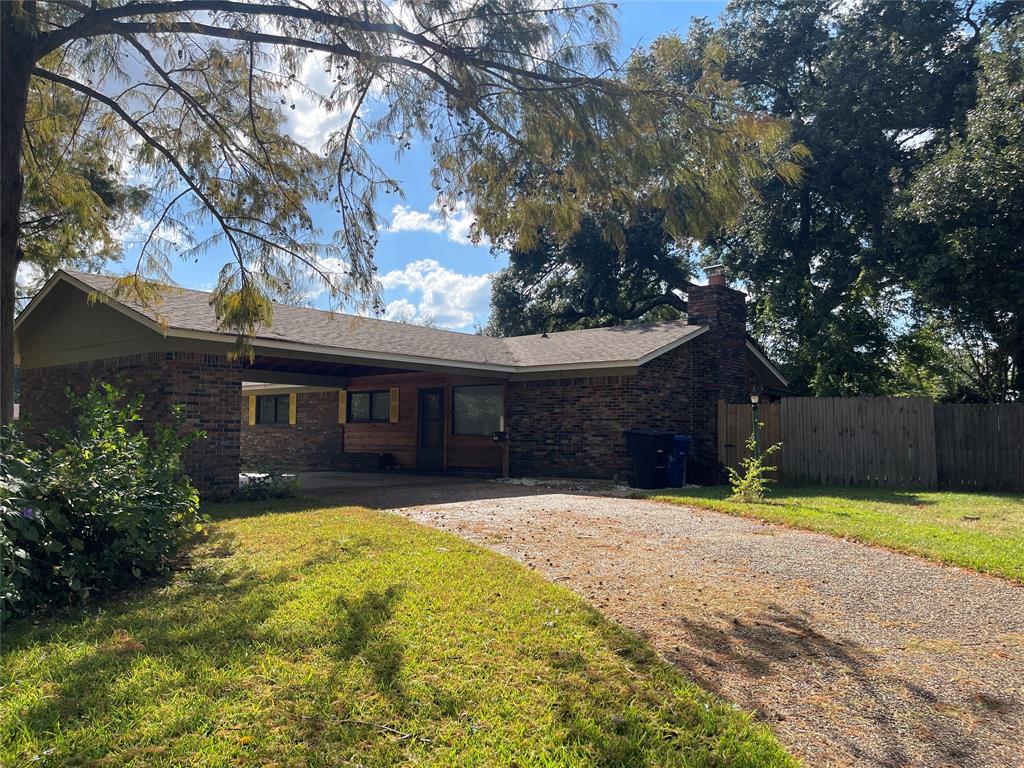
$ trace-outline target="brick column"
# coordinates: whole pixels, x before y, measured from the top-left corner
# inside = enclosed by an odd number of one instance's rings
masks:
[[[195,442],[186,452],[184,460],[186,470],[201,493],[210,498],[222,497],[237,489],[240,466],[241,421],[238,405],[241,395],[242,370],[239,361],[230,361],[222,354],[209,354],[189,352],[174,352],[165,354],[164,366],[166,371],[167,388],[162,405],[166,414],[175,403],[184,405],[187,428],[204,430],[206,437]]]
[[[745,294],[730,288],[723,283],[709,283],[705,286],[691,286],[688,293],[688,323],[710,326],[706,336],[710,364],[715,370],[716,375],[714,379],[718,392],[717,396],[732,403],[749,402],[749,385],[746,344],[747,337],[746,326]]]

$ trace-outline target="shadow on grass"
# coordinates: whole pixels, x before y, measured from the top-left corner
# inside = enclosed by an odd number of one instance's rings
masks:
[[[324,551],[301,552],[290,571],[242,548],[232,557],[233,540],[217,530],[200,557],[170,585],[156,585],[70,620],[53,619],[16,628],[16,639],[4,650],[12,656],[37,644],[45,654],[45,670],[24,672],[46,692],[18,712],[18,728],[43,748],[65,733],[54,760],[119,759],[141,742],[168,749],[167,758],[199,745],[220,757],[220,732],[252,734],[244,752],[222,754],[245,765],[273,761],[260,742],[261,733],[298,761],[301,750],[329,762],[354,749],[370,763],[400,763],[406,748],[431,752],[431,739],[403,739],[346,717],[366,705],[385,723],[415,722],[429,737],[436,720],[450,719],[458,725],[444,727],[462,745],[473,745],[476,732],[470,726],[476,700],[543,702],[553,689],[557,725],[539,728],[535,738],[552,765],[637,766],[672,763],[682,749],[703,758],[716,748],[708,740],[727,739],[746,755],[772,755],[772,760],[757,765],[785,765],[780,747],[762,732],[753,737],[743,718],[719,703],[717,715],[673,692],[684,683],[639,637],[607,621],[594,609],[574,603],[570,611],[589,640],[560,639],[546,632],[523,635],[512,624],[501,639],[516,647],[528,641],[546,648],[533,667],[533,645],[523,645],[526,660],[496,646],[494,655],[473,659],[466,675],[458,664],[429,669],[428,677],[409,680],[406,643],[417,643],[432,656],[444,656],[429,644],[458,643],[481,628],[450,611],[450,627],[438,635],[402,634],[392,626],[404,598],[431,583],[432,556],[424,555],[422,582],[364,585],[357,579],[367,557],[378,570],[397,559],[392,547],[420,547],[434,553],[435,533],[365,539],[347,528]],[[494,750],[531,755],[535,739],[514,710],[484,722],[482,739],[500,734]],[[306,500],[289,505],[278,502],[237,505],[225,518],[311,509]],[[494,593],[510,588],[505,580],[464,609],[485,612]],[[553,599],[548,585],[528,588],[521,599],[533,603]],[[494,578],[518,581],[522,569],[495,561]],[[342,590],[331,580],[355,563]],[[506,661],[529,670],[518,677],[507,676]],[[623,664],[612,663],[606,652],[614,653]],[[439,741],[440,755],[451,747]]]
[[[601,767],[662,765],[667,756],[692,751],[698,753],[716,739],[728,740],[724,732],[744,721],[728,706],[695,689],[697,701],[682,705],[666,697],[663,690],[646,684],[647,680],[678,681],[677,672],[659,656],[643,638],[622,626],[607,619],[594,607],[587,605],[581,608],[583,623],[598,635],[602,646],[620,659],[624,667],[598,668],[583,654],[561,649],[550,654],[548,676],[560,692],[555,709],[569,742],[581,745],[588,758],[587,764]],[[652,711],[658,711],[657,719],[650,716]],[[765,761],[765,765],[783,764]],[[714,758],[709,764],[720,764]]]
[[[338,659],[348,660],[358,657],[365,662],[375,683],[381,692],[398,699],[405,697],[400,677],[404,648],[403,644],[387,632],[386,626],[393,618],[395,607],[404,590],[401,586],[391,585],[382,592],[370,589],[357,599],[341,594],[335,600],[335,628],[334,632]]]
[[[272,514],[286,514],[308,512],[345,506],[322,498],[311,496],[302,496],[290,499],[273,499],[254,501],[237,501],[205,503],[202,510],[214,522],[249,518]]]
[[[152,581],[135,591],[112,595],[84,609],[62,611],[18,621],[4,627],[4,653],[12,658],[37,646],[73,644],[76,650],[69,660],[48,654],[47,695],[21,713],[20,726],[44,740],[57,724],[66,732],[81,727],[82,723],[124,705],[144,707],[162,694],[176,695],[241,656],[256,659],[266,654],[297,657],[323,640],[314,632],[295,633],[292,626],[279,631],[271,620],[279,609],[298,596],[296,571],[310,575],[323,566],[335,566],[358,559],[372,543],[363,537],[350,537],[313,552],[292,569],[285,567],[257,569],[232,556],[236,544],[231,536],[216,528],[207,543],[195,550],[187,566],[159,581]],[[400,697],[402,645],[388,636],[385,629],[403,590],[394,586],[380,593],[369,590],[361,596],[340,595],[335,599],[338,659],[363,658],[381,690]],[[160,668],[171,676],[186,674],[187,678],[160,680],[161,691],[141,686],[136,692],[127,682],[142,667]],[[173,729],[184,729],[182,718],[191,717],[186,706]],[[246,515],[261,514],[246,504]],[[194,714],[198,717],[205,704],[197,703]],[[299,502],[292,510],[309,509]]]
[[[112,599],[84,614],[69,628],[62,619],[52,618],[22,633],[16,632],[8,652],[38,644],[74,640],[87,648],[62,666],[55,663],[51,693],[22,715],[25,727],[41,735],[50,732],[58,722],[63,730],[74,729],[80,719],[93,716],[95,706],[105,709],[132,698],[125,685],[139,664],[153,663],[167,670],[189,670],[191,675],[208,672],[239,649],[275,643],[275,637],[262,626],[280,604],[273,587],[287,578],[285,574],[270,575],[245,568],[217,569],[205,562],[196,564],[174,591],[154,586],[116,604]],[[145,698],[161,693],[149,690]]]

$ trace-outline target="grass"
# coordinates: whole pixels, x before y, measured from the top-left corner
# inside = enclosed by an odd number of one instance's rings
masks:
[[[729,500],[729,488],[712,487],[645,494],[649,498],[756,518],[791,526],[835,535],[918,555],[941,563],[952,564],[1024,582],[1024,494],[916,492],[869,488],[813,488],[772,487],[765,503],[751,504]]]
[[[732,706],[703,691],[652,652],[641,639],[605,619],[575,595],[507,559],[453,537],[392,516],[353,508],[318,508],[310,502],[273,502],[221,506],[209,540],[173,579],[80,614],[15,624],[5,630],[0,668],[0,765],[384,766],[795,766],[768,730]]]

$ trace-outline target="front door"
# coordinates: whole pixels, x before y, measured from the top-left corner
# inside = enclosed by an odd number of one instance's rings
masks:
[[[419,390],[418,411],[417,470],[441,470],[443,466],[444,410],[444,390],[440,388]]]

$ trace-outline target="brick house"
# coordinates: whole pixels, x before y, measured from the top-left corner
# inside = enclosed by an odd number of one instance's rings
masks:
[[[67,423],[64,389],[83,390],[95,379],[122,381],[131,392],[144,392],[144,420],[164,419],[173,404],[184,404],[188,423],[208,434],[190,449],[186,464],[199,488],[215,495],[236,487],[239,469],[360,470],[386,469],[627,479],[631,465],[622,433],[632,427],[656,427],[692,435],[698,479],[716,478],[717,401],[747,402],[751,388],[783,387],[786,381],[745,334],[745,295],[728,287],[722,274],[688,291],[689,320],[505,338],[480,336],[277,304],[272,325],[253,337],[253,360],[231,358],[235,336],[219,331],[208,293],[171,288],[157,307],[149,308],[108,297],[113,278],[59,270],[16,320],[16,345],[22,371],[22,416],[36,433]]]

